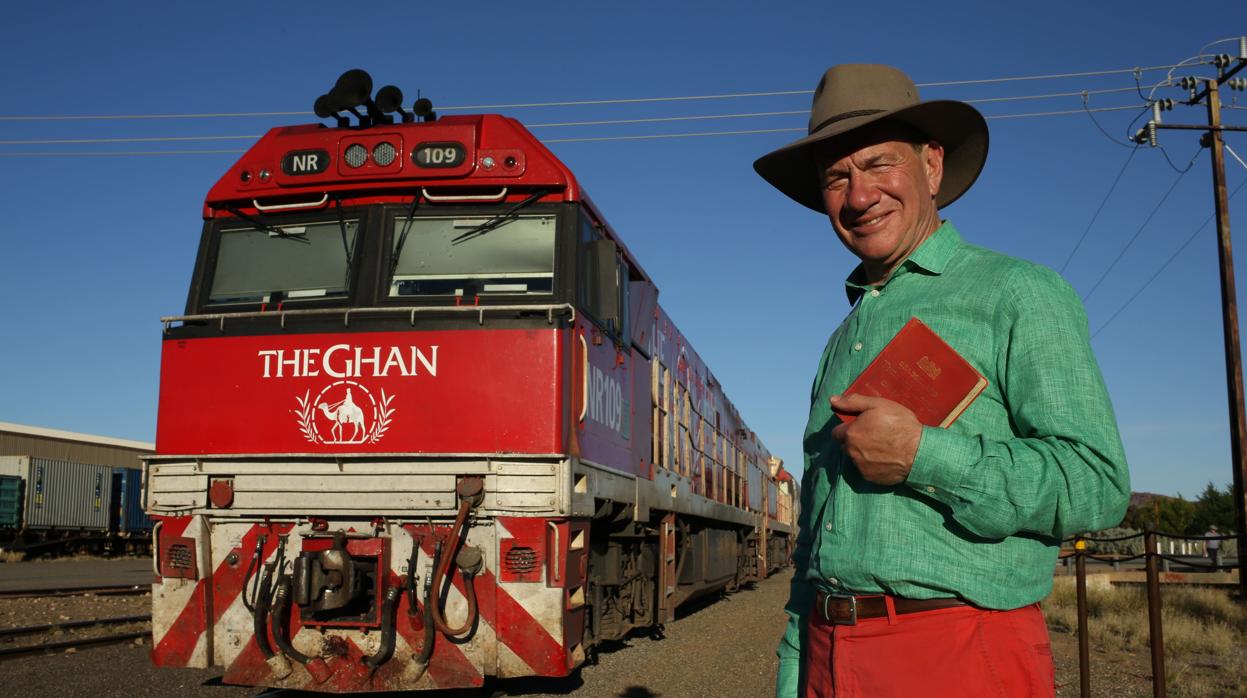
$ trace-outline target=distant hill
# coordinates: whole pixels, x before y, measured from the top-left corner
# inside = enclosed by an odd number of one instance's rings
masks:
[[[1145,492],[1132,492],[1130,497],[1129,506],[1134,507],[1142,506],[1148,504],[1153,500],[1158,498],[1163,499],[1176,499],[1167,495]]]

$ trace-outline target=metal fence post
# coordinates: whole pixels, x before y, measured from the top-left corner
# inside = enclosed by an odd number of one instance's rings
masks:
[[[1080,694],[1083,698],[1090,698],[1089,636],[1088,629],[1088,608],[1086,588],[1086,567],[1084,554],[1087,546],[1086,541],[1080,537],[1075,540],[1075,554],[1078,630]]]
[[[1154,527],[1149,526],[1145,533],[1146,570],[1149,624],[1149,634],[1153,677],[1153,694],[1155,698],[1166,698],[1166,684],[1161,614],[1162,608],[1160,590],[1158,564],[1157,537]]]

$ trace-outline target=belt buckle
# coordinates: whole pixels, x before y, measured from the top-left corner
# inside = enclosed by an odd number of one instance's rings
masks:
[[[826,621],[833,625],[844,625],[853,626],[857,624],[857,609],[856,596],[851,594],[837,593],[824,594],[823,601],[822,615]],[[849,612],[849,616],[847,620],[842,620],[831,617],[828,611],[828,604],[831,599],[840,599],[848,601]]]

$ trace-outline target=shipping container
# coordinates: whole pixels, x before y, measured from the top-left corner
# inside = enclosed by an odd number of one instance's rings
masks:
[[[23,498],[24,517],[23,528],[108,532],[112,507],[112,470],[110,466],[87,464],[26,456],[0,456],[0,475],[20,476],[24,481],[25,491]]]
[[[14,475],[0,475],[0,529],[15,529],[20,527],[22,519],[21,515],[22,507],[22,479]]]
[[[142,493],[142,473],[139,469],[113,467],[114,500],[117,504],[117,521],[113,530],[123,534],[147,533],[153,525],[150,518],[143,510],[141,501]]]

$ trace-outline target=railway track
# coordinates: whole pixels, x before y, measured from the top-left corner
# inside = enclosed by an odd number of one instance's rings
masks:
[[[41,642],[9,647],[0,645],[0,660],[8,658],[57,650],[123,642],[150,636],[150,628],[139,631],[132,631],[70,638],[48,642]],[[139,623],[150,623],[151,615],[126,616],[62,622],[13,628],[0,629],[0,643],[7,643],[12,638],[21,636],[47,634],[56,631],[76,630],[91,627],[125,625]]]
[[[150,593],[150,585],[115,585],[82,587],[0,590],[0,599],[9,598],[18,598],[39,597],[43,598],[84,595],[138,595]]]

